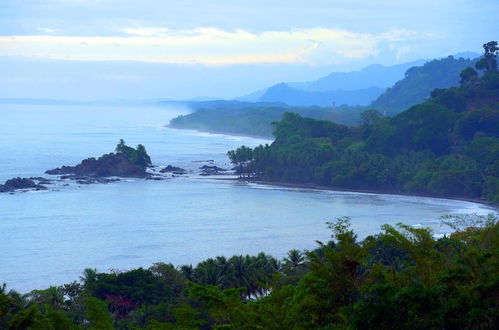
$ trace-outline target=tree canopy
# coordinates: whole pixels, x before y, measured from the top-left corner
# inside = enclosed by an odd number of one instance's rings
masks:
[[[484,54],[482,58],[477,62],[475,66],[478,70],[482,70],[488,72],[492,72],[497,71],[497,58],[496,58],[499,53],[498,41],[491,41],[483,45],[484,50]]]
[[[140,144],[135,148],[128,146],[123,139],[120,139],[119,143],[117,144],[115,149],[115,153],[120,154],[124,156],[129,160],[143,168],[145,168],[151,165],[151,159],[146,150],[144,145]]]
[[[486,72],[480,77],[470,70],[463,74],[462,86],[445,89],[435,89],[426,102],[416,105],[393,117],[386,117],[371,109],[361,115],[363,124],[359,127],[348,127],[328,121],[305,118],[293,113],[284,114],[282,120],[274,123],[275,141],[269,145],[263,145],[253,148],[242,147],[228,153],[230,159],[236,166],[236,171],[242,176],[253,177],[262,180],[318,184],[340,188],[464,198],[483,197],[499,203],[499,155],[496,150],[499,146],[499,75],[498,71]]]

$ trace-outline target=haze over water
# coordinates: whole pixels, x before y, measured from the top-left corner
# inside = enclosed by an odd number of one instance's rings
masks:
[[[402,222],[418,226],[431,226],[438,236],[449,231],[438,224],[438,217],[444,214],[458,212],[490,212],[486,207],[474,203],[430,198],[295,189],[202,178],[192,175],[164,181],[133,180],[109,184],[58,186],[43,192],[0,194],[0,228],[2,235],[0,242],[0,283],[5,282],[12,288],[25,292],[32,289],[64,284],[76,280],[86,266],[106,272],[109,268],[125,270],[137,267],[148,267],[155,262],[171,262],[176,265],[195,263],[216,255],[255,254],[262,251],[281,258],[292,248],[311,249],[316,246],[315,240],[328,240],[329,234],[324,223],[340,216],[351,216],[354,229],[363,236],[377,232],[381,224]],[[170,129],[163,126],[174,116],[187,111],[181,108],[139,107],[101,107],[0,105],[0,182],[15,177],[42,176],[45,170],[65,165],[73,165],[88,157],[99,156],[112,150],[121,137],[130,145],[144,144],[155,165],[173,165],[193,170],[202,165],[199,160],[214,160],[218,166],[229,168],[226,152],[241,145],[252,146],[271,141]]]

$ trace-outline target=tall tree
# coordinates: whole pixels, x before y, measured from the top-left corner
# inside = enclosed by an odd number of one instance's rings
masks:
[[[499,53],[498,41],[491,41],[483,45],[484,50],[484,54],[482,59],[477,62],[475,66],[479,70],[489,72],[493,72],[497,70],[497,61],[496,57]]]

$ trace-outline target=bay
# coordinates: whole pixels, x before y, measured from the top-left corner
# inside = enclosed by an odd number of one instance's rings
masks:
[[[22,292],[77,280],[84,268],[89,267],[102,271],[148,267],[155,262],[170,262],[176,265],[195,263],[216,255],[255,254],[262,251],[281,258],[292,248],[311,249],[316,246],[315,240],[328,240],[330,235],[324,222],[343,216],[350,216],[354,228],[361,237],[377,232],[384,223],[394,224],[401,222],[415,226],[430,226],[438,236],[448,233],[448,228],[440,227],[438,216],[450,213],[487,213],[492,211],[480,204],[443,199],[405,196],[325,191],[311,189],[279,187],[190,175],[163,181],[133,180],[101,185],[59,185],[47,191],[9,194],[0,194],[0,281]],[[63,165],[73,165],[88,157],[97,156],[112,151],[121,137],[130,145],[145,144],[154,164],[178,166],[195,171],[205,160],[212,160],[218,166],[230,168],[226,152],[241,145],[254,146],[271,141],[246,137],[230,136],[164,128],[171,117],[190,111],[180,107],[131,107],[0,105],[0,181],[15,177],[41,176],[45,170]]]

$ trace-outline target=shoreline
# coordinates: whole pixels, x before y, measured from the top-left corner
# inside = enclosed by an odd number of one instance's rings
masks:
[[[203,130],[195,128],[178,127],[172,126],[170,125],[172,124],[167,124],[163,126],[163,127],[180,130],[189,130],[204,133],[223,135],[238,137],[246,137],[256,139],[272,141],[276,138],[272,136],[264,136],[248,134],[240,134],[233,132],[229,132],[214,130],[208,130],[210,129]]]
[[[244,183],[253,183],[279,187],[296,188],[301,188],[318,190],[329,191],[344,192],[359,193],[378,194],[413,197],[422,197],[443,199],[455,201],[465,201],[483,205],[497,213],[499,213],[499,205],[483,199],[477,198],[453,197],[447,197],[425,194],[417,194],[398,192],[378,190],[362,189],[349,189],[340,187],[323,185],[310,183],[300,183],[285,181],[269,181],[235,177],[233,178],[204,178],[207,179],[223,180],[232,181],[236,181]]]
[[[299,183],[287,181],[274,181],[258,180],[246,178],[240,178],[236,177],[234,178],[216,178],[216,180],[236,180],[240,182],[249,182],[274,186],[287,187],[301,188],[332,191],[347,192],[394,195],[405,196],[419,197],[438,198],[457,201],[464,201],[471,202],[483,205],[499,213],[499,204],[491,202],[485,199],[464,197],[445,197],[427,194],[419,194],[389,191],[365,189],[353,189],[309,183]],[[185,128],[181,128],[173,127],[169,124],[164,127],[182,130],[192,130],[204,133],[219,134],[231,136],[255,138],[258,139],[268,139],[264,137],[252,135],[219,132],[211,130],[204,130]]]

